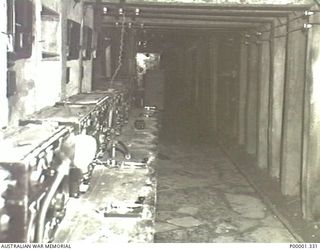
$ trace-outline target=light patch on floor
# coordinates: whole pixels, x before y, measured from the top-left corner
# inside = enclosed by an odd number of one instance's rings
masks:
[[[260,201],[256,198],[251,196],[238,194],[225,194],[226,198],[229,202],[233,210],[239,213],[244,217],[249,218],[263,218],[265,215],[265,205]]]
[[[155,232],[157,233],[164,232],[172,230],[179,228],[178,227],[171,224],[159,222],[155,225]]]
[[[286,229],[282,228],[275,229],[274,227],[260,227],[248,235],[253,241],[254,242],[258,242],[273,243],[290,242],[294,241],[294,238],[290,235]]]
[[[229,233],[229,232],[234,230],[234,231],[238,230],[238,228],[230,223],[223,222],[219,224],[219,226],[218,224],[216,230],[214,231],[218,234],[227,233]]]
[[[177,218],[171,219],[167,221],[169,223],[177,226],[186,227],[191,227],[198,226],[204,224],[204,223],[190,216],[186,216],[188,217]]]
[[[180,208],[176,211],[179,213],[185,214],[194,215],[198,212],[198,208],[194,207],[183,207],[181,208]]]
[[[233,243],[235,242],[235,238],[231,236],[220,236],[216,238],[211,242],[214,243]]]

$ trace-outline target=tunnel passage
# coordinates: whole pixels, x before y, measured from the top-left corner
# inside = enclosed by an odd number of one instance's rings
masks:
[[[70,98],[108,92],[114,87],[123,85],[137,109],[155,105],[164,112],[159,160],[184,162],[187,168],[178,164],[178,169],[173,169],[172,178],[192,180],[197,176],[212,182],[197,191],[207,194],[214,183],[214,176],[221,182],[228,178],[236,182],[229,186],[220,183],[225,194],[229,188],[234,190],[241,172],[268,206],[281,220],[285,225],[306,241],[319,241],[320,198],[319,179],[320,108],[319,87],[319,43],[320,39],[319,0],[234,0],[230,1],[200,0],[83,0],[73,1],[51,0],[0,0],[1,25],[0,50],[1,55],[0,68],[0,115],[1,133],[17,125],[28,116],[41,112],[49,118],[54,118],[54,110],[59,110],[70,119],[74,116],[83,123],[82,129],[89,133],[103,132],[117,134],[124,117],[119,110],[110,109],[107,123],[96,117],[105,115],[106,108],[96,99],[99,109],[95,109],[91,104],[83,108],[60,105]],[[138,54],[142,54],[147,58],[158,54],[158,63],[143,71],[137,61]],[[9,222],[6,209],[0,208],[0,215],[4,214],[4,219],[0,221],[0,232]],[[92,122],[85,122],[81,113],[88,113],[95,111]],[[121,96],[115,98],[115,106],[128,106]],[[112,158],[120,143],[113,142],[111,153]],[[217,192],[223,201],[231,196]],[[30,223],[30,240],[36,230]],[[119,115],[118,122],[114,120],[113,112]],[[163,171],[162,180],[171,173]],[[232,199],[238,200],[240,196],[231,195]],[[214,156],[220,158],[221,162],[215,162]],[[217,164],[216,169],[212,169],[211,163]],[[224,173],[224,168],[235,176]],[[110,128],[115,121],[116,128]],[[104,137],[97,136],[98,141]]]
[[[314,84],[318,78],[316,71],[319,35],[319,7],[315,5],[220,5],[214,6],[191,4],[148,4],[130,3],[122,4],[101,3],[101,37],[106,37],[111,40],[112,56],[115,65],[119,56],[118,49],[122,27],[126,26],[124,53],[122,57],[127,59],[122,70],[122,78],[136,72],[132,58],[138,53],[160,53],[160,67],[164,84],[163,98],[165,131],[162,138],[174,142],[192,137],[216,142],[226,150],[237,165],[244,165],[243,173],[249,174],[254,172],[257,180],[252,182],[258,188],[261,183],[268,182],[262,189],[261,193],[267,197],[272,192],[286,207],[290,203],[293,211],[288,217],[298,218],[296,225],[304,224],[310,229],[308,222],[318,222],[319,216],[318,198],[320,194],[317,187],[319,176],[317,152],[318,135],[317,120],[317,89]],[[143,88],[136,92],[137,103],[143,103]],[[99,81],[95,80],[96,88],[99,88]],[[274,204],[274,198],[270,197],[270,204]],[[148,71],[144,79],[148,79]]]

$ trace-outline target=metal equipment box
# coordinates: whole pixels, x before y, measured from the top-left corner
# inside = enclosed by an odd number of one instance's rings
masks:
[[[36,242],[43,241],[44,238],[50,238],[53,233],[64,216],[65,202],[68,196],[67,176],[69,171],[69,165],[64,163],[60,150],[69,138],[71,129],[63,126],[41,125],[33,125],[33,124],[5,132],[4,137],[0,144],[1,153],[0,160],[0,242]]]

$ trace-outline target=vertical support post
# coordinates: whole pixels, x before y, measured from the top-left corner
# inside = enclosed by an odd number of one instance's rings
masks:
[[[268,118],[269,112],[269,102],[270,66],[270,32],[266,32],[261,35],[261,40],[263,40],[259,46],[259,70],[258,99],[258,126],[257,149],[257,164],[260,169],[268,169],[268,130],[269,122]],[[271,29],[268,26],[267,29]]]
[[[303,27],[305,20],[303,19],[290,20],[289,16],[288,29],[288,40],[286,78],[284,95],[283,132],[282,148],[281,167],[281,174],[280,178],[281,182],[281,190],[284,195],[296,195],[300,194],[301,175],[302,143],[302,133],[303,97],[304,91],[305,69],[304,65],[305,61],[306,35],[302,30],[296,30],[299,28]],[[301,13],[296,14],[301,16]]]
[[[210,40],[210,69],[209,74],[210,72],[210,97],[211,117],[211,123],[212,129],[214,133],[217,133],[217,123],[218,119],[217,114],[217,105],[218,77],[218,40],[216,36],[212,36]]]
[[[247,82],[248,84],[247,78],[248,68],[247,70],[248,56],[248,47],[245,43],[243,37],[241,42],[240,49],[240,58],[239,79],[239,101],[238,122],[238,143],[241,145],[245,144],[246,124],[246,102]]]
[[[203,122],[204,120],[203,127],[203,134],[207,134],[212,131],[211,130],[211,105],[209,105],[211,101],[211,90],[210,63],[210,40],[207,36],[203,39],[202,48],[202,80],[203,84],[202,89],[202,96]],[[180,72],[183,73],[185,72]]]
[[[257,96],[258,74],[258,47],[255,40],[254,42],[253,38],[249,45],[248,66],[248,77],[247,96],[247,100],[246,107],[247,111],[246,120],[247,118],[246,125],[246,149],[247,153],[255,155],[257,151],[257,138],[256,140],[257,134]]]
[[[200,108],[201,96],[201,83],[200,79],[201,75],[201,56],[199,46],[200,48],[199,42],[197,43],[196,56],[195,62],[196,64],[194,70],[195,68],[195,105],[196,111],[199,115]]]
[[[271,177],[279,178],[280,176],[281,148],[282,132],[283,108],[284,90],[285,74],[286,52],[286,37],[287,29],[286,25],[282,25],[286,20],[284,17],[279,20],[275,20],[273,24],[273,28],[271,31],[271,51],[270,84],[269,114],[269,160],[269,173]]]
[[[232,139],[236,144],[239,137],[238,133],[239,131],[238,114],[239,116],[239,105],[240,101],[239,94],[240,90],[239,81],[239,65],[240,64],[236,63],[240,61],[240,46],[241,36],[239,35],[235,35],[230,41],[232,45],[233,49],[233,56],[236,60],[233,61],[232,70],[230,75],[231,87],[230,85],[231,92],[230,99],[231,97],[230,104],[232,112],[232,125],[233,123],[232,132]]]
[[[66,1],[61,1],[61,27],[61,33],[62,31],[61,38],[61,64],[62,68],[61,81],[61,100],[66,98],[67,92],[66,88],[67,68],[67,20],[67,10],[68,2]]]
[[[92,61],[92,89],[94,90],[98,84],[98,80],[96,77],[101,73],[97,73],[101,71],[100,61],[97,57],[98,41],[100,34],[102,18],[102,11],[99,6],[99,3],[101,3],[101,0],[97,0],[95,4],[96,5],[93,5],[93,41],[94,55]],[[110,79],[112,74],[111,69],[111,65],[109,61],[108,67],[108,69],[106,65],[106,77]],[[109,51],[110,53],[108,58],[111,58],[111,47],[109,44]],[[104,56],[107,56],[107,51],[106,49],[106,55]]]
[[[85,10],[83,2],[81,1],[80,5],[81,7],[81,12],[80,10],[81,16],[81,21],[80,26],[81,24],[80,33],[80,47],[79,64],[79,68],[78,73],[79,71],[78,86],[78,92],[81,93],[82,93],[83,79],[83,73],[84,75],[83,68],[83,43],[84,25],[84,20]]]
[[[130,77],[135,77],[136,75],[136,39],[136,31],[132,29],[130,31],[130,36],[128,37],[129,41],[128,40],[129,46],[129,62],[128,73]]]
[[[320,78],[320,50],[319,46],[320,42],[320,25],[315,25],[308,31],[308,38],[306,54],[306,78],[305,99],[303,139],[303,160],[302,183],[302,205],[303,217],[308,220],[320,220],[320,190],[319,186],[320,180],[320,153],[319,149],[320,141],[320,84],[319,86]],[[311,16],[309,22],[312,23],[320,23],[320,13],[316,12],[314,16]],[[319,7],[315,8],[319,11]]]

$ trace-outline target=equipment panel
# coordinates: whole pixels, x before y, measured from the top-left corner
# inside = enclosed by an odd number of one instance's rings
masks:
[[[62,126],[53,126],[29,125],[13,131],[7,131],[1,144],[0,169],[0,180],[1,184],[0,193],[0,242],[41,242],[45,239],[49,241],[61,220],[64,216],[64,209],[68,194],[67,176],[69,172],[70,162],[68,155],[62,155],[60,150],[68,140],[70,133],[70,129]]]

